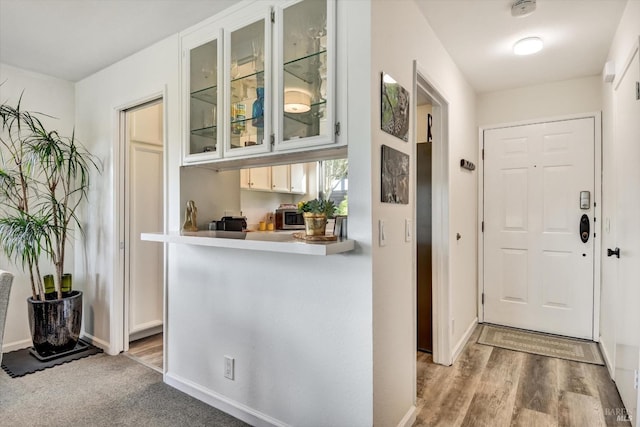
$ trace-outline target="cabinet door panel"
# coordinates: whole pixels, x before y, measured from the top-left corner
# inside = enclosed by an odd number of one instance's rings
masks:
[[[271,25],[267,25],[267,13],[261,13],[248,18],[244,25],[228,29],[225,38],[226,82],[228,118],[226,128],[228,136],[225,143],[225,157],[237,157],[270,151],[270,124],[271,118],[269,101],[271,97],[270,79],[271,53],[270,49]]]
[[[335,12],[335,2],[331,0],[303,0],[279,11],[277,46],[277,76],[278,118],[276,126],[277,142],[276,149],[283,150],[329,144],[335,141],[333,130],[335,104],[334,81],[335,44],[334,40]]]
[[[272,191],[277,192],[282,192],[289,193],[289,165],[281,165],[279,166],[275,166],[271,168],[271,187]]]
[[[250,189],[261,190],[271,191],[271,167],[262,167],[260,168],[253,168],[249,170],[250,180]]]
[[[222,136],[222,130],[219,125],[221,116],[218,107],[221,99],[218,89],[222,80],[219,70],[222,59],[218,37],[202,42],[203,37],[199,34],[195,34],[183,40],[184,58],[183,67],[184,75],[189,77],[185,83],[187,95],[185,121],[185,138],[184,159],[185,163],[204,161],[221,157],[221,148],[218,143]],[[219,29],[202,29],[210,35],[219,35]]]
[[[307,181],[306,164],[291,164],[290,167],[290,177],[291,183],[290,190],[292,193],[303,194],[307,192]]]

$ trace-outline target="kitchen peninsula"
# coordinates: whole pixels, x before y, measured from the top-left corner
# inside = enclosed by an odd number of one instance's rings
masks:
[[[173,232],[168,234],[158,233],[141,233],[141,240],[151,241],[236,249],[296,254],[318,255],[322,256],[342,253],[352,251],[355,247],[355,241],[346,239],[340,239],[334,242],[320,242],[308,243],[295,238],[292,233],[284,232],[253,232],[213,231],[204,230],[195,232]]]

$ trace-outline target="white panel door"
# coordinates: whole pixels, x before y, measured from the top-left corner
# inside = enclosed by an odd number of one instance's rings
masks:
[[[563,335],[593,339],[594,233],[593,215],[594,177],[594,118],[585,118],[487,130],[484,135],[485,158],[484,163],[484,318],[486,322]],[[579,222],[583,213],[588,216],[590,227],[589,240],[583,244],[579,234]],[[589,191],[591,198],[588,209],[580,209],[580,191]]]
[[[128,136],[126,158],[125,187],[125,229],[125,288],[129,293],[124,307],[127,311],[126,325],[130,340],[139,338],[158,329],[163,323],[163,246],[139,240],[141,233],[163,230],[163,106],[162,101],[127,112]]]
[[[611,257],[605,262],[616,262],[618,266],[618,279],[616,300],[615,357],[614,378],[624,404],[634,425],[639,426],[637,409],[639,400],[638,391],[634,386],[634,376],[640,368],[640,259],[640,130],[640,104],[636,86],[640,80],[640,62],[637,44],[634,53],[624,70],[614,93],[614,157],[616,168],[613,172],[616,177],[617,191],[615,215],[616,225],[616,240],[620,253],[620,258]]]
[[[129,311],[129,333],[131,334],[146,330],[163,324],[163,246],[155,243],[140,240],[141,233],[163,230],[163,195],[162,191],[163,175],[163,147],[132,141],[130,146],[129,209]]]

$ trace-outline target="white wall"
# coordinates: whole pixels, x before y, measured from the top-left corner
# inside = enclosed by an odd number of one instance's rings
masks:
[[[602,105],[601,76],[587,77],[500,91],[478,94],[477,105],[478,124],[482,126],[516,122],[525,120],[554,117],[579,113],[588,113],[601,111]]]
[[[368,426],[373,423],[371,297],[370,214],[370,189],[371,182],[369,81],[361,78],[369,72],[370,22],[359,20],[368,7],[366,2],[341,2],[339,7],[346,18],[341,26],[342,48],[349,48],[348,78],[350,106],[340,114],[359,126],[346,126],[344,137],[349,140],[350,184],[363,190],[350,195],[350,236],[358,242],[356,251],[348,254],[327,257],[299,256],[168,244],[168,270],[165,380],[176,387],[255,423],[264,421],[275,424]],[[85,328],[112,353],[117,352],[119,331],[113,321],[121,303],[116,300],[119,279],[115,274],[118,254],[114,217],[116,209],[117,172],[115,168],[117,133],[114,110],[166,88],[167,164],[167,229],[179,230],[182,218],[181,178],[189,191],[225,191],[214,184],[221,180],[235,181],[235,176],[213,178],[215,171],[180,169],[179,36],[172,36],[78,83],[76,101],[79,134],[105,162],[105,172],[96,182],[87,218],[87,255],[78,260],[78,269],[91,285],[87,290]],[[236,380],[231,382],[223,377],[223,355],[232,355],[236,362]],[[202,205],[199,217],[203,222],[208,215]],[[224,203],[240,202],[235,196]]]
[[[606,253],[606,248],[616,248],[616,226],[614,209],[616,205],[616,176],[613,172],[616,168],[613,157],[614,131],[613,84],[602,83],[603,109],[603,209],[602,213],[605,223],[609,219],[611,227],[609,233],[604,228],[602,243],[603,253]],[[605,355],[609,362],[613,362],[614,355],[615,323],[619,314],[617,310],[616,295],[617,279],[615,265],[609,259],[605,258],[602,263],[601,320],[600,328],[601,342]],[[628,1],[608,54],[607,61],[613,61],[618,73],[622,69],[633,47],[638,41],[640,34],[640,1]]]
[[[356,252],[326,257],[301,256],[178,245],[169,245],[168,326],[166,381],[177,387],[236,414],[240,407],[250,415],[249,422],[297,425],[337,425],[364,426],[372,424],[371,296],[370,221],[370,165],[368,84],[357,81],[368,71],[368,21],[358,24],[354,23],[343,35],[344,46],[348,45],[350,54],[349,75],[349,120],[362,126],[348,126],[350,173],[350,185],[364,190],[350,196],[350,236],[358,242]],[[223,377],[224,354],[234,357],[236,377],[232,382]],[[342,11],[350,17],[361,17],[362,8],[357,9],[358,2],[344,2]],[[168,226],[175,231],[180,225],[174,219]],[[170,197],[169,205],[176,200]]]
[[[152,96],[161,95],[166,89],[165,112],[166,139],[169,143],[165,153],[168,164],[166,178],[169,204],[165,215],[166,221],[177,223],[180,216],[179,198],[180,178],[178,164],[180,156],[178,36],[174,35],[76,83],[76,114],[78,135],[88,148],[102,160],[104,169],[102,175],[95,176],[87,211],[85,215],[86,227],[85,250],[76,252],[76,275],[85,286],[84,317],[84,332],[112,355],[120,351],[122,331],[112,323],[122,308],[122,301],[118,299],[118,290],[122,279],[117,271],[119,267],[118,231],[116,227],[119,173],[116,169],[116,160],[119,156],[117,110],[130,107]]]
[[[413,156],[416,152],[413,143],[406,143],[380,130],[380,72],[387,72],[406,89],[412,92],[413,76],[413,59],[417,60],[434,85],[449,102],[450,231],[452,236],[459,231],[464,238],[451,245],[449,256],[450,265],[451,320],[455,319],[456,327],[451,333],[452,350],[463,341],[465,332],[476,320],[476,256],[476,223],[477,175],[460,172],[459,164],[460,156],[477,162],[477,137],[474,92],[453,62],[414,2],[410,0],[389,2],[372,1],[372,60],[370,89],[371,121],[373,132],[371,172],[373,206],[372,225],[374,237],[373,253],[374,361],[374,424],[381,426],[395,426],[407,415],[415,401],[416,326],[415,321],[415,265],[411,259],[414,242],[408,243],[404,240],[405,218],[414,220],[415,202],[412,198],[407,206],[380,203],[380,146],[384,144]],[[385,220],[388,243],[385,247],[377,247],[379,219]],[[411,185],[415,186],[415,171],[411,170]],[[411,93],[412,103],[416,94]]]
[[[12,106],[16,106],[22,92],[21,109],[39,112],[53,117],[41,117],[45,127],[51,130],[58,130],[62,136],[71,136],[74,125],[74,88],[73,83],[55,78],[17,68],[4,64],[0,64],[0,100]],[[26,299],[31,295],[30,279],[18,267],[9,262],[2,256],[0,260],[0,268],[10,271],[16,274],[12,288],[4,337],[3,348],[5,352],[27,347],[31,345],[31,341],[28,323]],[[69,247],[66,262],[67,271],[73,271],[73,248]],[[53,267],[44,262],[42,266],[43,274],[53,273]]]

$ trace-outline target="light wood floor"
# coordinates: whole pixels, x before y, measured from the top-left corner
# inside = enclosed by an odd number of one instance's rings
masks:
[[[604,366],[581,363],[523,353],[477,344],[477,338],[481,330],[481,325],[474,332],[463,352],[452,367],[433,364],[431,354],[418,352],[417,372],[418,414],[414,427],[419,426],[489,426],[493,427],[508,426],[557,427],[572,426],[580,427],[599,426],[630,426],[629,422],[616,420],[624,408],[616,388]]]
[[[137,360],[161,372],[163,367],[163,334],[159,333],[142,339],[131,342],[129,348],[128,355]]]

